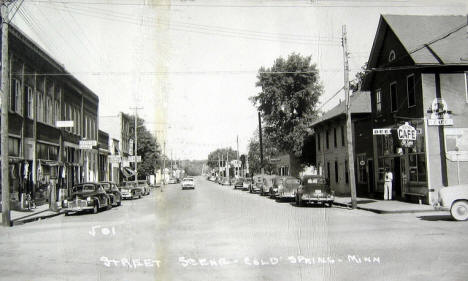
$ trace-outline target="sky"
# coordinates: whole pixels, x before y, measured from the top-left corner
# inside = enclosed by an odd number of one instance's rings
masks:
[[[238,138],[240,153],[246,153],[248,144],[258,126],[257,111],[248,98],[262,91],[255,86],[257,73],[260,67],[270,67],[277,57],[286,57],[293,52],[312,57],[312,62],[316,64],[324,90],[321,100],[320,110],[327,110],[345,98],[343,91],[327,102],[344,85],[343,52],[341,44],[342,26],[346,25],[349,52],[350,79],[368,59],[379,20],[380,14],[449,15],[466,15],[468,11],[466,1],[451,0],[439,1],[419,1],[405,0],[395,1],[277,0],[250,1],[244,0],[57,0],[25,0],[14,15],[13,22],[84,84],[99,96],[99,120],[114,120],[119,112],[132,113],[134,107],[138,107],[138,115],[144,119],[146,127],[156,136],[161,146],[165,143],[166,154],[175,159],[206,159],[209,153],[218,148],[231,147],[236,150]],[[12,9],[22,2],[17,0]]]

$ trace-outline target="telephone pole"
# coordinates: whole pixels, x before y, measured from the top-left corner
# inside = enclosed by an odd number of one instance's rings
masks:
[[[264,174],[263,157],[263,146],[262,135],[261,118],[261,114],[262,113],[258,112],[259,131],[259,136],[260,154],[260,160],[261,174]]]
[[[2,22],[1,53],[1,131],[0,129],[1,137],[1,172],[2,180],[1,178],[2,200],[2,225],[6,227],[11,227],[10,204],[9,179],[9,165],[8,161],[9,157],[8,142],[9,142],[8,131],[8,102],[9,98],[8,91],[8,72],[9,74],[8,65],[8,59],[9,55],[8,48],[8,12],[7,1],[3,0],[1,3],[1,18]]]
[[[355,181],[354,162],[354,156],[353,137],[352,133],[351,110],[351,106],[349,86],[349,74],[348,55],[346,31],[346,25],[342,25],[342,44],[343,48],[344,68],[344,86],[346,102],[346,127],[347,143],[348,165],[349,182],[350,186],[351,196],[351,201],[352,207],[354,210],[357,206],[356,189]]]
[[[138,138],[137,134],[138,122],[138,109],[142,109],[144,108],[140,107],[134,106],[136,107],[130,108],[135,110],[135,114],[134,119],[135,120],[134,125],[135,129],[134,127],[135,143],[134,141],[135,146],[134,151],[135,169],[135,183],[137,183],[138,177],[138,164],[137,158]]]

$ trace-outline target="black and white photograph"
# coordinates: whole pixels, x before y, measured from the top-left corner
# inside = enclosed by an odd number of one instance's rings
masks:
[[[49,281],[59,280],[252,281],[279,280],[399,280],[468,280],[468,2],[464,0],[29,0],[0,0],[0,195],[0,280]]]

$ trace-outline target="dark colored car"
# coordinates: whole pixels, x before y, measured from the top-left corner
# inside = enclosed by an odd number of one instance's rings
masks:
[[[302,206],[308,203],[319,203],[331,207],[334,200],[334,191],[332,191],[328,182],[323,176],[313,175],[307,175],[309,176],[304,176],[301,182],[301,186],[297,189],[296,194],[296,203],[298,206]]]
[[[294,200],[296,191],[300,186],[301,182],[298,178],[288,176],[283,179],[283,183],[282,185],[278,185],[278,190],[276,196],[277,200]]]
[[[243,186],[244,178],[237,178],[234,183],[234,189],[241,188],[242,190]]]
[[[82,183],[72,187],[71,194],[68,198],[64,200],[62,205],[65,210],[65,214],[81,212],[91,210],[95,215],[100,209],[105,208],[109,209],[112,208],[111,201],[109,196],[104,189],[101,184],[95,183]]]
[[[136,185],[134,182],[125,182],[123,186],[119,187],[121,194],[121,195],[123,199],[128,199],[141,198],[142,194],[142,189],[137,186]]]
[[[99,183],[104,189],[109,196],[111,201],[112,206],[120,206],[121,204],[122,197],[120,192],[118,188],[115,183],[111,182],[99,182]]]

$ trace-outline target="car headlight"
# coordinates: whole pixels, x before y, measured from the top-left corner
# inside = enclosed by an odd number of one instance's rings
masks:
[[[62,201],[64,202],[62,203],[67,204],[68,202],[68,200],[66,199]]]
[[[91,197],[87,197],[87,199],[86,199],[88,203],[92,201],[92,198]]]

